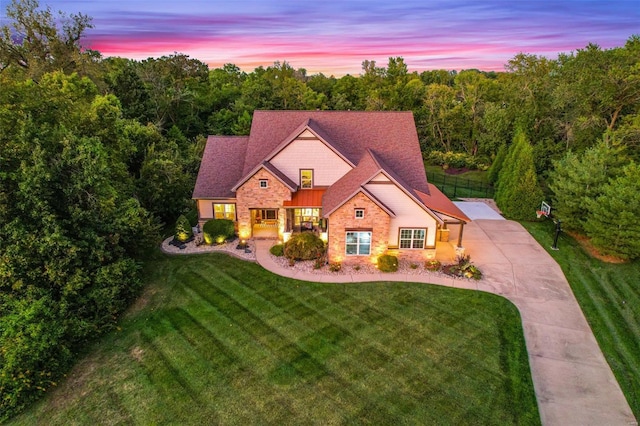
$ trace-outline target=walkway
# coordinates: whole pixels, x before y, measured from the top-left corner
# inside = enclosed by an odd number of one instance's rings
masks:
[[[521,315],[534,386],[543,425],[638,425],[616,380],[602,353],[580,308],[559,266],[519,223],[511,221],[478,219],[464,227],[464,244],[473,261],[482,271],[485,278],[480,281],[455,280],[451,278],[401,274],[340,275],[310,275],[280,266],[273,261],[268,251],[272,241],[256,241],[256,256],[258,263],[266,269],[283,276],[317,282],[356,282],[388,280],[423,282],[453,287],[461,287],[503,295],[517,306]],[[450,241],[456,241],[457,236],[452,235]]]

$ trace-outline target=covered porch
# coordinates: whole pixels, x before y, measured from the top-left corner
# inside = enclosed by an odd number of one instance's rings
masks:
[[[327,189],[305,189],[300,190],[293,194],[291,201],[284,201],[283,206],[285,211],[284,232],[288,233],[305,232],[326,232],[328,224],[326,219],[322,217],[322,197]]]

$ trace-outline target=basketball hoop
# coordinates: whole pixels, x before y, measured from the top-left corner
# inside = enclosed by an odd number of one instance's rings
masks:
[[[543,215],[548,218],[551,212],[551,208],[549,204],[543,201],[542,201],[540,209],[536,211],[536,215],[538,219],[542,217]]]

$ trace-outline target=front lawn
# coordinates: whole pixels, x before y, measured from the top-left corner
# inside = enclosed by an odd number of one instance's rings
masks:
[[[640,418],[640,261],[621,264],[607,263],[594,258],[585,251],[576,240],[562,233],[558,245],[559,251],[550,250],[553,240],[554,226],[551,220],[541,222],[521,222],[542,246],[546,248],[561,267],[580,305],[601,348],[619,383],[636,418]]]
[[[303,282],[276,276],[255,265],[220,254],[192,256],[159,256],[146,267],[148,283],[144,294],[121,322],[121,328],[97,342],[60,387],[14,421],[20,424],[311,424],[540,424],[519,314],[513,304],[498,296],[480,292],[411,283],[325,284]]]

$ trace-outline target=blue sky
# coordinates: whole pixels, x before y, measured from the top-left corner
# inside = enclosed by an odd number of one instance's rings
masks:
[[[70,13],[80,12],[92,16],[95,28],[88,30],[84,45],[100,51],[104,56],[119,56],[141,59],[179,52],[200,60],[215,68],[231,62],[248,72],[261,65],[269,66],[275,61],[286,61],[296,68],[304,68],[311,74],[322,72],[327,75],[360,74],[362,60],[373,60],[384,66],[389,56],[403,56],[410,70],[475,68],[501,71],[508,60],[521,51],[553,58],[559,53],[575,51],[591,42],[606,48],[622,46],[631,35],[640,33],[640,0],[602,1],[580,0],[551,1],[443,0],[426,1],[406,0],[400,2],[371,0],[275,1],[228,1],[185,0],[181,1],[113,0],[93,1],[71,0],[49,0],[40,4]],[[9,0],[0,0],[3,15]]]

